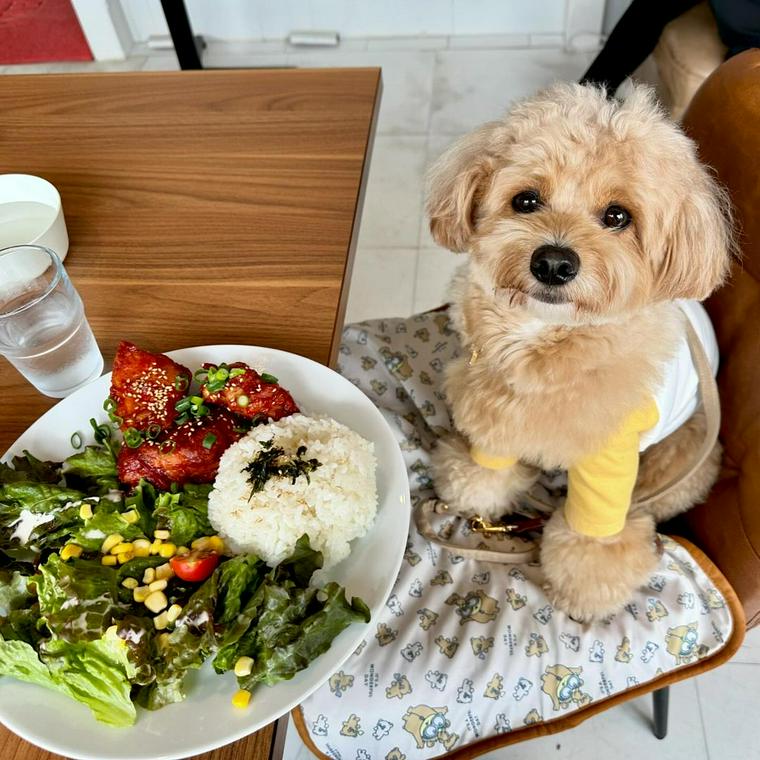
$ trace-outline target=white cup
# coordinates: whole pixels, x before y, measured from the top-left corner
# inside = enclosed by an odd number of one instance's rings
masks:
[[[61,260],[65,259],[69,244],[60,195],[55,187],[45,179],[31,175],[19,174],[1,174],[0,179],[0,249],[17,245],[33,244],[46,247],[54,251]]]

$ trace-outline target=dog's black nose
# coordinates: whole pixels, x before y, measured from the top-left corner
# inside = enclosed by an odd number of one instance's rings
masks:
[[[577,276],[580,266],[580,261],[578,256],[572,249],[553,245],[542,245],[536,249],[531,257],[530,270],[534,277],[540,282],[547,285],[562,285],[572,280]]]

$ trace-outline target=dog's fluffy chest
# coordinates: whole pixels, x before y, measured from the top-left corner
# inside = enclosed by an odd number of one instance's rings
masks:
[[[579,458],[599,449],[632,410],[650,395],[660,379],[665,360],[674,351],[679,327],[669,309],[658,309],[630,320],[591,325],[549,324],[533,316],[517,313],[503,315],[498,322],[493,313],[472,326],[472,318],[461,320],[463,342],[472,355],[451,364],[447,371],[446,389],[456,427],[478,447],[494,455],[512,456],[547,467],[567,467]]]

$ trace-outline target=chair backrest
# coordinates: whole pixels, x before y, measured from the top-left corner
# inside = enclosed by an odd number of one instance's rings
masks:
[[[721,65],[698,90],[684,117],[683,127],[697,143],[702,160],[713,168],[731,196],[740,230],[741,261],[734,265],[730,281],[710,298],[706,305],[715,326],[721,353],[721,366],[718,377],[723,415],[721,437],[725,449],[723,474],[706,502],[687,513],[686,518],[695,540],[722,570],[744,604],[749,626],[760,623],[760,49],[745,51]]]

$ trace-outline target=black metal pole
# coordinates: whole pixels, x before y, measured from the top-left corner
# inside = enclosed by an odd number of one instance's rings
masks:
[[[195,70],[203,68],[200,56],[202,45],[202,39],[194,37],[185,5],[184,0],[161,0],[162,7],[172,39],[181,70]]]
[[[657,739],[663,739],[667,736],[668,720],[669,694],[669,686],[653,691],[653,732]]]

